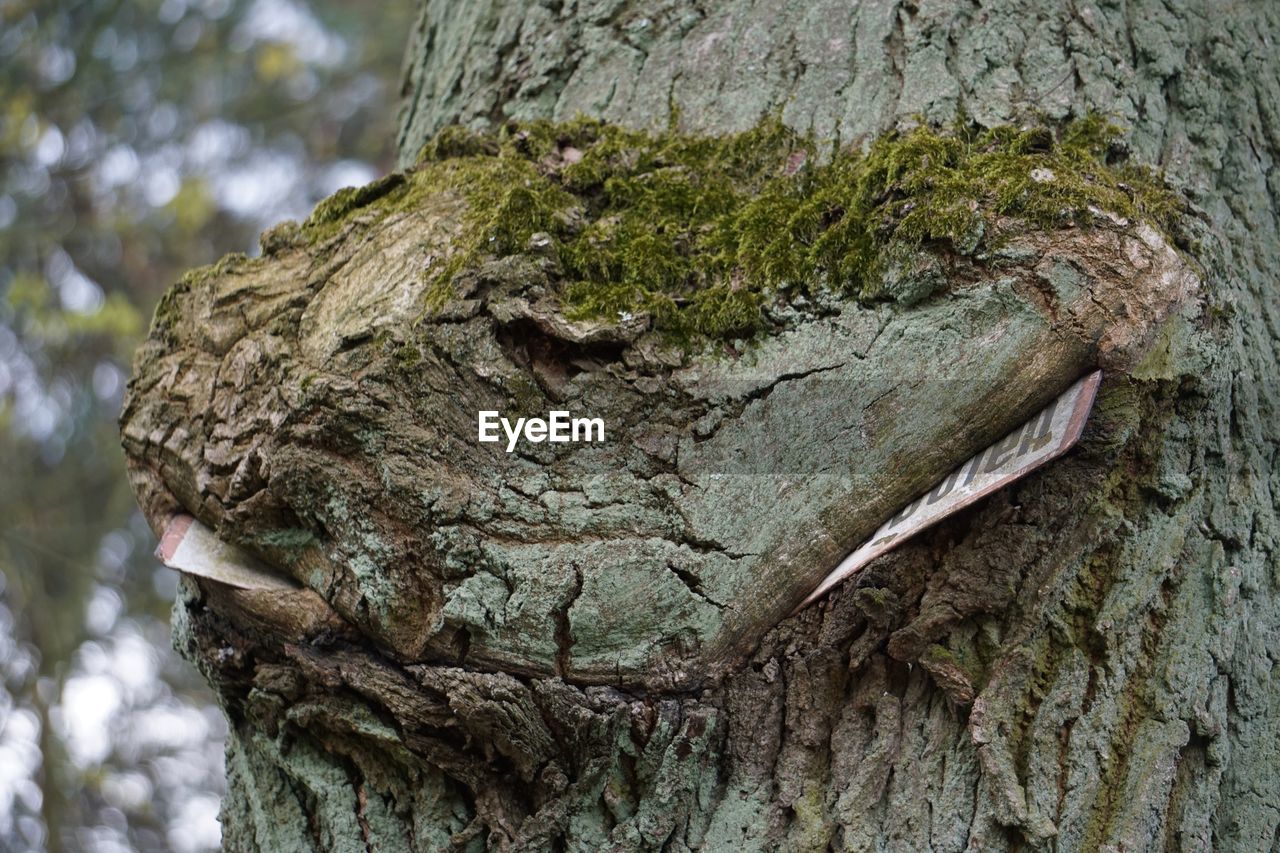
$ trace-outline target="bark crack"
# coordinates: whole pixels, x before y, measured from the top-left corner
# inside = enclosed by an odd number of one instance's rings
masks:
[[[581,595],[583,587],[583,574],[581,568],[575,563],[570,566],[573,573],[573,581],[567,592],[563,604],[557,609],[555,617],[555,639],[557,651],[555,664],[557,674],[561,677],[567,677],[570,670],[570,652],[574,642],[570,617],[570,610]]]
[[[697,574],[672,562],[668,562],[666,566],[688,589],[692,595],[720,609],[724,609],[733,605],[716,600],[707,594],[703,588],[701,580]]]

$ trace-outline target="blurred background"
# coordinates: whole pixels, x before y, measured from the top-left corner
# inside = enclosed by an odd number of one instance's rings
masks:
[[[151,557],[155,543],[127,488],[115,425],[132,351],[145,333],[157,297],[185,271],[236,250],[257,254],[257,232],[284,218],[302,219],[317,200],[344,186],[364,183],[392,168],[400,61],[415,11],[411,0],[369,4],[354,0],[86,0],[69,2],[0,0],[0,850],[206,850],[219,845],[218,806],[222,785],[223,718],[197,674],[169,648],[168,616],[177,578]]]

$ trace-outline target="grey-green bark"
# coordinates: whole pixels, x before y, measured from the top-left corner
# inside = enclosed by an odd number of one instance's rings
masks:
[[[418,324],[423,258],[446,252],[460,200],[446,193],[376,221],[354,217],[319,245],[276,231],[263,261],[233,261],[188,281],[167,298],[138,364],[122,426],[136,487],[151,520],[182,507],[292,575],[304,586],[290,595],[237,591],[187,579],[175,611],[175,638],[216,687],[232,724],[223,835],[234,849],[1109,849],[1273,849],[1280,820],[1280,689],[1270,679],[1279,624],[1277,537],[1277,211],[1280,82],[1271,47],[1280,23],[1266,4],[920,4],[899,3],[537,4],[429,3],[409,51],[401,149],[406,161],[442,125],[587,114],[640,126],[665,125],[673,108],[690,131],[730,133],[771,114],[820,138],[865,139],[915,117],[1003,122],[1034,106],[1054,118],[1101,110],[1124,122],[1135,157],[1162,165],[1202,211],[1194,264],[1129,224],[1104,223],[1080,232],[1023,235],[1000,266],[948,260],[946,293],[909,308],[839,302],[794,314],[745,358],[703,355],[679,365],[644,331],[563,320],[544,297],[556,272],[537,256],[491,264],[471,277],[450,309]],[[1096,363],[1109,371],[1083,442],[1070,456],[872,565],[819,606],[785,619],[797,596],[899,504]],[[503,408],[514,388],[537,402],[605,409],[627,439],[598,450],[509,457],[470,445],[476,408]],[[769,439],[763,469],[719,478],[710,453],[760,448]],[[803,440],[831,450],[825,471],[799,456]],[[818,426],[792,446],[775,421]]]

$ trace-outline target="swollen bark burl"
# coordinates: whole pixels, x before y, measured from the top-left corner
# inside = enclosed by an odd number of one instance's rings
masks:
[[[398,663],[453,662],[467,667],[655,690],[689,690],[722,678],[849,553],[894,512],[1094,368],[1129,373],[1185,306],[1194,313],[1198,277],[1165,235],[1175,226],[1173,197],[1145,170],[1111,165],[1113,132],[1089,118],[1061,129],[914,130],[857,150],[828,151],[773,124],[721,139],[631,132],[593,122],[514,127],[491,139],[455,133],[436,139],[420,166],[326,201],[306,224],[271,231],[261,259],[233,258],[191,274],[165,296],[135,367],[121,427],[135,485],[153,525],[184,511],[299,583]],[[477,413],[531,416],[567,409],[604,421],[606,442],[490,444],[477,440]]]
[[[174,642],[210,679],[229,722],[223,841],[232,850],[1272,850],[1280,823],[1280,685],[1273,668],[1280,623],[1280,383],[1280,216],[1279,7],[1263,2],[751,2],[427,0],[409,47],[399,150],[408,172],[331,198],[305,223],[268,232],[263,260],[232,259],[189,276],[162,304],[131,389],[123,428],[134,479],[152,524],[186,510],[293,582],[274,593],[184,577],[174,611]],[[1095,364],[1107,370],[1080,441],[1069,453],[879,558],[793,619],[781,615],[874,528]],[[603,444],[476,442],[480,410],[515,420],[561,410],[606,421]],[[1132,163],[1157,164],[1193,206],[1184,224],[1162,179]],[[1030,106],[1046,119],[1009,129]]]

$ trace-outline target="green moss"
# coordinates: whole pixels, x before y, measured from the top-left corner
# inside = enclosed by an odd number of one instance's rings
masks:
[[[181,322],[181,298],[189,291],[190,283],[185,278],[166,290],[157,303],[154,311],[150,329],[153,335],[163,335],[169,338],[170,331],[175,325]]]
[[[305,240],[315,241],[331,236],[338,231],[341,225],[354,211],[368,207],[377,201],[385,199],[389,196],[404,195],[406,180],[404,173],[394,172],[362,187],[345,187],[320,202],[309,217],[299,228]]]
[[[307,241],[307,236],[300,224],[291,220],[286,220],[261,233],[259,241],[263,256],[274,255],[300,244],[305,245]]]
[[[455,125],[445,128],[424,146],[418,156],[419,162],[428,161],[436,161],[464,156],[489,155],[498,153],[498,148],[491,138],[461,126]]]
[[[261,259],[251,258],[243,253],[231,253],[226,255],[213,264],[195,268],[187,271],[178,282],[186,289],[202,285],[207,282],[220,278],[229,273],[239,272],[257,265],[261,263]]]
[[[825,786],[817,780],[810,779],[805,781],[802,795],[791,802],[791,807],[795,820],[789,834],[795,849],[806,850],[823,850],[831,846],[833,828],[828,822],[824,798]]]
[[[519,155],[501,154],[496,156],[468,156],[420,165],[414,174],[414,183],[423,192],[457,191],[464,195],[468,203],[462,222],[463,234],[455,241],[453,253],[431,271],[428,307],[439,306],[452,294],[452,282],[459,273],[480,263],[486,258],[516,255],[528,249],[531,236],[540,233],[550,234],[557,249],[571,236],[570,217],[576,206],[574,197],[555,182],[548,179],[534,162]]]
[[[393,355],[394,362],[399,369],[406,370],[411,370],[421,362],[422,358],[421,352],[414,346],[405,344],[398,347],[394,350]]]
[[[866,149],[829,150],[773,120],[738,135],[716,138],[669,132],[651,135],[592,120],[511,124],[489,137],[451,127],[426,146],[416,168],[398,181],[344,192],[324,202],[303,228],[317,234],[336,227],[354,208],[372,204],[380,214],[413,203],[427,193],[456,192],[467,202],[453,254],[430,271],[428,313],[450,298],[457,275],[490,259],[526,252],[533,235],[546,235],[562,270],[561,293],[568,315],[581,318],[648,313],[658,327],[679,338],[745,336],[761,328],[768,303],[823,289],[863,300],[920,301],[939,288],[905,283],[895,268],[914,276],[920,248],[970,254],[997,248],[1008,231],[1090,224],[1092,207],[1173,230],[1184,206],[1153,171],[1127,162],[1119,145],[1119,130],[1095,114],[1061,126],[976,128],[961,122],[947,128],[923,126],[877,139]]]
[[[159,300],[154,311],[151,326],[152,333],[168,336],[183,325],[182,302],[186,294],[228,274],[246,270],[262,263],[261,258],[251,258],[242,253],[230,253],[213,264],[191,269],[184,273],[180,280],[166,291]]]
[[[403,173],[393,173],[363,187],[344,187],[319,203],[303,226],[313,227],[338,221],[346,216],[351,210],[368,205],[404,183],[405,179]]]

